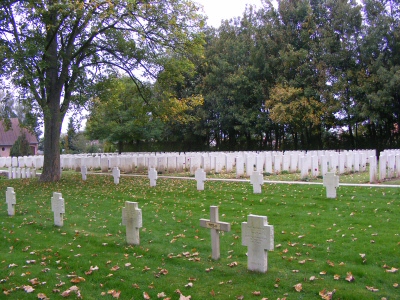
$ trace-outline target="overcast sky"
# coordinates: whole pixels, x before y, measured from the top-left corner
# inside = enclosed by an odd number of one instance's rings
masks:
[[[207,24],[210,26],[217,27],[221,24],[221,20],[228,20],[234,17],[242,16],[242,15],[245,10],[246,4],[256,5],[259,8],[261,8],[262,4],[261,0],[195,0],[193,1],[203,5],[204,9],[204,14],[208,16]]]

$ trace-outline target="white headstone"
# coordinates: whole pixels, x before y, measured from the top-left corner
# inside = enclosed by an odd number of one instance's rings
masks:
[[[12,167],[8,167],[8,179],[12,179],[13,177],[13,168]]]
[[[267,216],[249,215],[247,221],[242,223],[242,245],[248,247],[248,270],[255,271],[265,273],[268,268],[268,261],[267,250],[274,250],[274,228],[272,225],[268,225]]]
[[[24,167],[25,168],[21,168],[21,177],[22,179],[26,178],[26,168]]]
[[[203,227],[211,229],[212,256],[213,260],[218,260],[220,257],[220,249],[219,232],[221,231],[225,231],[229,232],[231,228],[231,227],[230,223],[225,222],[221,222],[219,221],[218,212],[218,206],[210,206],[210,220],[204,219],[200,219],[200,226]]]
[[[114,182],[115,184],[119,184],[120,175],[120,171],[118,167],[114,167],[112,173],[112,174],[114,178]]]
[[[244,160],[243,156],[239,155],[241,156],[236,157],[236,177],[239,178],[243,176],[244,174]]]
[[[11,187],[7,187],[6,194],[6,201],[8,208],[8,215],[10,216],[14,216],[15,214],[16,196],[14,190],[15,189]]]
[[[52,210],[54,213],[54,222],[55,226],[63,226],[63,216],[65,212],[65,209],[64,200],[61,193],[54,192],[53,195],[53,197],[51,199],[51,206]]]
[[[86,166],[82,166],[81,168],[82,180],[86,181],[87,179],[87,168]]]
[[[263,180],[263,175],[260,173],[256,171],[255,171],[251,174],[250,179],[250,181],[253,186],[253,193],[258,194],[262,193],[261,192],[261,186],[262,186],[264,181]]]
[[[31,178],[31,171],[30,167],[27,167],[26,170],[26,178]]]
[[[14,178],[20,179],[21,177],[21,169],[22,168],[18,167],[16,169],[16,177]]]
[[[339,185],[339,176],[337,176],[333,173],[331,172],[329,172],[325,174],[323,178],[323,186],[327,187],[326,188],[326,194],[327,198],[336,198],[336,190]]]
[[[150,180],[150,186],[152,187],[156,186],[156,182],[158,177],[157,172],[155,168],[150,168],[148,172],[148,177]]]
[[[133,245],[139,245],[140,243],[139,230],[142,226],[142,210],[138,208],[138,203],[134,202],[126,201],[125,206],[122,210],[122,225],[126,225],[126,235],[127,243]]]
[[[197,182],[197,190],[204,190],[204,183],[206,179],[206,174],[204,170],[200,168],[196,170],[195,175],[195,179]]]

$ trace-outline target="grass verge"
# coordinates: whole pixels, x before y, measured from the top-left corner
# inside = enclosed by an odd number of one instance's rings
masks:
[[[40,296],[61,300],[63,292],[70,291],[70,298],[99,299],[147,299],[167,298],[179,299],[178,289],[185,296],[191,295],[193,299],[236,299],[242,296],[246,299],[321,299],[320,291],[335,291],[334,299],[398,299],[400,278],[398,270],[400,263],[400,190],[396,188],[358,187],[340,186],[335,200],[325,198],[325,189],[321,186],[270,184],[264,184],[262,194],[253,194],[250,183],[212,181],[206,182],[205,191],[196,191],[196,181],[169,179],[158,179],[156,187],[150,188],[148,179],[140,177],[122,177],[119,185],[114,185],[112,176],[88,175],[88,181],[82,181],[80,174],[65,174],[59,183],[41,183],[36,179],[0,180],[0,190],[4,191],[0,208],[2,235],[0,239],[0,286],[4,295],[9,294],[8,299],[36,299]],[[246,247],[241,246],[241,223],[247,221],[247,214],[265,215],[275,230],[275,250],[268,253],[268,272],[263,274],[247,271]],[[143,227],[140,232],[141,246],[128,246],[125,241],[125,229],[121,224],[121,211],[125,201],[138,201],[143,215]],[[210,231],[199,226],[199,218],[209,218],[210,205],[219,205],[220,220],[231,223],[231,232],[221,234],[221,259],[215,262],[211,258]],[[50,201],[53,192],[61,192],[65,200],[66,212],[63,228],[54,227]],[[17,199],[16,216],[8,217],[5,202],[5,191],[8,186],[14,187]],[[77,285],[79,292],[70,289]]]

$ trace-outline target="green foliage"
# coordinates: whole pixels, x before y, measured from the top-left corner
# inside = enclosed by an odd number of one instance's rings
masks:
[[[25,133],[22,133],[18,138],[13,145],[10,150],[10,156],[15,157],[32,155],[32,151],[31,150],[30,145],[26,137]]]
[[[126,72],[138,87],[142,84],[136,74],[141,73],[142,77],[156,78],[171,53],[185,57],[202,51],[202,35],[200,30],[203,25],[203,19],[198,13],[198,7],[190,1],[177,0],[159,1],[107,1],[99,3],[95,1],[31,1],[3,1],[0,6],[0,45],[3,55],[0,68],[5,71],[0,74],[12,79],[15,84],[30,91],[26,98],[35,114],[44,120],[44,152],[45,156],[42,180],[47,181],[59,180],[60,172],[59,150],[61,125],[65,115],[71,107],[81,108],[89,99],[88,90],[97,79],[107,73],[114,73],[116,69]],[[124,136],[122,131],[115,135]]]

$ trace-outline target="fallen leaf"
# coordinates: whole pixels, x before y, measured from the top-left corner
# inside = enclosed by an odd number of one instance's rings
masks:
[[[32,278],[34,279],[30,279],[29,281],[32,285],[36,285],[40,284],[40,280],[39,282],[38,278]]]
[[[301,292],[302,290],[302,285],[303,284],[299,283],[294,286],[294,287],[297,292]]]
[[[261,292],[259,291],[255,291],[251,293],[256,296],[262,295],[261,294]]]
[[[315,276],[311,276],[309,279],[311,281],[313,281],[317,278]]]
[[[231,263],[227,265],[230,267],[234,267],[238,265],[239,264],[235,261],[236,262],[231,262]]]
[[[326,291],[326,289],[325,289],[321,291],[320,290],[319,294],[323,300],[332,300],[333,295],[336,291],[334,288],[334,290],[330,292]]]
[[[391,273],[395,273],[399,270],[396,268],[392,267],[391,269],[387,269],[386,272]]]
[[[353,282],[355,279],[351,272],[348,272],[346,277],[345,280],[349,282]]]
[[[117,265],[113,266],[110,270],[112,271],[116,271],[120,269],[121,268]]]
[[[182,294],[180,294],[180,296],[179,300],[190,300],[191,298],[190,294],[189,296],[185,296]]]
[[[340,275],[336,274],[334,276],[334,280],[339,280],[340,279]]]
[[[39,293],[37,296],[38,299],[44,300],[48,300],[49,298],[43,293]]]
[[[147,292],[143,292],[143,298],[147,300],[150,299],[151,299],[148,293]]]
[[[167,295],[163,292],[157,294],[157,298],[165,298],[166,296]]]
[[[366,289],[373,292],[377,292],[380,290],[375,288],[374,287],[368,286],[367,286],[366,285]]]
[[[35,289],[33,287],[28,285],[24,285],[23,288],[26,293],[32,293]]]
[[[112,293],[112,297],[115,298],[119,298],[121,293],[121,291],[115,291]]]
[[[189,282],[189,283],[184,286],[188,288],[189,288],[193,287],[193,283],[191,282]]]
[[[70,282],[74,283],[78,283],[86,281],[85,280],[85,278],[81,277],[77,276],[79,277],[72,278]]]

